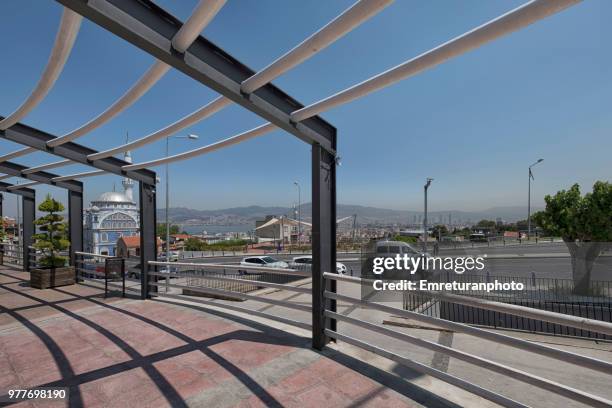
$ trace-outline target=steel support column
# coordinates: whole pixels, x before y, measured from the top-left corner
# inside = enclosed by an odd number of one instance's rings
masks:
[[[0,193],[0,229],[4,229],[3,209],[3,194]],[[0,265],[2,265],[4,261],[3,259],[4,251],[4,246],[0,244]]]
[[[83,251],[83,192],[68,191],[68,206],[69,230],[70,252],[70,264],[76,268],[76,257],[75,252]],[[75,275],[79,275],[75,268]]]
[[[23,225],[22,234],[22,244],[23,264],[23,268],[26,272],[30,270],[29,248],[33,243],[34,226],[35,216],[35,194],[30,195],[22,195],[22,221]]]
[[[139,182],[140,206],[140,253],[141,275],[141,299],[149,298],[149,291],[156,291],[155,287],[149,289],[149,277],[148,273],[149,267],[148,262],[157,260],[156,211],[156,190],[155,185],[147,184],[143,182]]]
[[[312,346],[317,349],[322,349],[331,339],[323,333],[325,329],[336,330],[336,320],[324,317],[325,310],[336,311],[336,300],[326,300],[323,296],[325,290],[336,292],[336,282],[332,280],[324,280],[323,272],[336,272],[336,158],[316,143],[312,145],[312,252],[313,256],[312,273],[312,326],[313,330],[312,337]]]

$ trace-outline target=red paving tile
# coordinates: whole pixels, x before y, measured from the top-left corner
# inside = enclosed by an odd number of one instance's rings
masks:
[[[374,391],[379,386],[371,380],[364,376],[353,371],[348,371],[328,381],[329,385],[336,390],[346,395],[351,399],[355,399]]]
[[[351,400],[342,394],[337,392],[323,384],[320,384],[296,396],[296,400],[304,407],[341,407],[350,406]]]
[[[238,367],[242,369],[250,369],[264,364],[269,361],[279,357],[293,350],[293,348],[287,346],[266,344],[250,341],[236,340],[232,339],[212,346],[211,345],[210,349]]]
[[[212,393],[221,392],[235,402],[226,406],[266,407],[273,403],[288,407],[338,407],[351,405],[392,408],[409,406],[404,397],[328,358],[318,356],[300,368],[277,374],[263,392],[244,394],[246,384],[252,383],[254,374],[290,358],[296,347],[284,345],[281,337],[197,310],[158,302],[116,298],[101,300],[99,290],[77,285],[60,288],[62,292],[32,290],[26,285],[10,284],[12,289],[49,302],[73,299],[66,302],[43,304],[15,313],[32,323],[28,328],[12,318],[3,318],[0,322],[0,394],[4,396],[9,388],[39,386],[60,381],[63,375],[71,377],[77,384],[83,407],[166,407],[174,405],[178,400],[195,401]],[[0,306],[11,309],[38,303],[20,295],[0,292]],[[66,401],[23,403],[22,406],[49,407],[66,406]],[[242,389],[240,396],[234,394],[233,387]]]

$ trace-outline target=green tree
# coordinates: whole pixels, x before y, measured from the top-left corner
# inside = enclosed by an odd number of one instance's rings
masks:
[[[47,214],[37,219],[34,224],[38,226],[40,233],[34,235],[35,242],[33,246],[44,254],[39,263],[44,267],[51,268],[61,267],[65,265],[67,258],[57,254],[61,251],[69,248],[70,244],[66,236],[67,227],[64,222],[64,218],[60,214],[65,208],[61,203],[55,200],[48,194],[43,202],[38,206],[38,210]]]
[[[496,222],[492,220],[480,220],[477,224],[476,226],[478,227],[487,228],[496,228]]]
[[[165,239],[166,231],[166,224],[164,223],[158,223],[157,226],[157,235]],[[170,233],[171,235],[175,235],[180,233],[180,227],[177,225],[171,224],[170,227]]]
[[[7,234],[6,233],[5,226],[5,222],[3,218],[1,216],[0,218],[0,242],[3,242],[6,238]]]
[[[185,250],[190,251],[200,251],[204,250],[205,244],[205,243],[200,240],[196,238],[188,238],[185,242]]]
[[[432,235],[437,238],[443,236],[447,235],[449,231],[445,225],[435,225],[432,229]]]
[[[405,236],[397,235],[391,240],[396,241],[397,241],[409,243],[417,243],[417,238],[409,236]]]
[[[460,235],[466,237],[470,236],[471,232],[471,229],[466,227],[461,229],[456,228],[453,230],[453,234]]]
[[[571,256],[574,286],[574,292],[578,294],[588,294],[592,268],[594,263],[603,251],[612,247],[612,184],[608,182],[597,181],[593,187],[593,191],[582,196],[579,185],[575,184],[568,190],[561,190],[553,196],[549,195],[545,197],[546,209],[533,215],[534,222],[552,236],[561,236],[567,246]]]

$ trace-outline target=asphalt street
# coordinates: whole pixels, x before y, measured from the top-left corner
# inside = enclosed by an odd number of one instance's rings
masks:
[[[484,262],[486,268],[481,271],[475,271],[469,273],[486,275],[487,271],[493,277],[497,276],[512,277],[531,277],[535,274],[535,278],[571,279],[571,259],[564,243],[542,243],[537,245],[532,244],[520,246],[516,245],[501,247],[488,247],[484,246],[472,248],[442,248],[438,256],[487,256]],[[593,267],[592,280],[605,281],[612,281],[612,254],[608,253],[600,257]],[[236,256],[217,256],[213,257],[181,259],[181,262],[237,264],[243,259],[244,255]],[[337,258],[351,270],[354,276],[360,276],[360,268],[359,254],[348,254],[340,253]],[[269,255],[280,260],[288,261],[299,255],[293,254],[271,254]]]

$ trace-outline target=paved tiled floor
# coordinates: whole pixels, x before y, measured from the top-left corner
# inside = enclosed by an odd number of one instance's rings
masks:
[[[29,274],[0,267],[0,396],[5,396],[9,389],[42,386],[70,387],[70,406],[147,407],[169,406],[224,407],[294,406],[307,407],[378,406],[390,407],[413,406],[417,405],[403,395],[311,349],[309,339],[221,313],[162,302],[114,297],[104,300],[98,289],[83,285],[74,285],[52,290],[31,289],[27,282]],[[38,401],[29,401],[14,406],[66,406],[65,402],[43,404]]]

